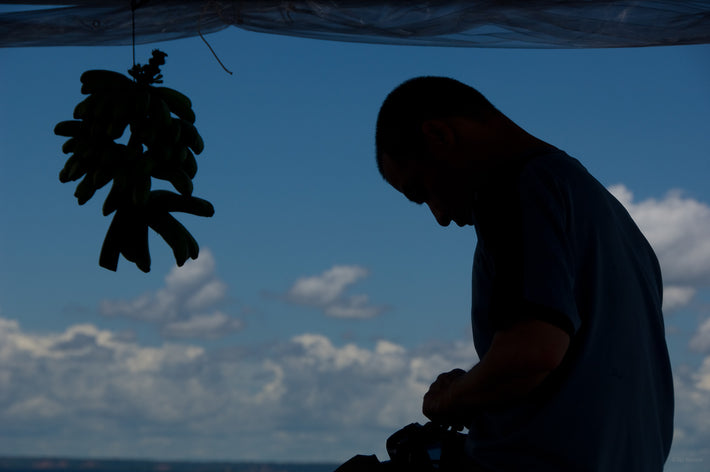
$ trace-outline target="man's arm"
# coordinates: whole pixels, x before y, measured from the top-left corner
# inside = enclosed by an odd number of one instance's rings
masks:
[[[467,372],[459,369],[440,375],[424,397],[423,414],[433,421],[442,424],[456,426],[469,423],[476,411],[483,408],[502,406],[523,398],[542,382],[548,374],[561,364],[569,346],[570,338],[565,331],[549,323],[537,320],[531,320],[515,324],[509,329],[496,332],[488,351],[480,362]]]

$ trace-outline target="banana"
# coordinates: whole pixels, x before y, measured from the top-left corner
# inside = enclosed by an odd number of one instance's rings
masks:
[[[54,133],[59,136],[72,137],[76,137],[82,134],[82,122],[77,120],[65,120],[67,121],[62,121],[56,124],[54,129]]]
[[[114,177],[113,173],[110,169],[105,166],[97,166],[91,173],[92,183],[96,191],[101,188],[102,188],[110,182]]]
[[[118,209],[125,202],[127,185],[125,177],[119,174],[114,177],[113,183],[107,195],[102,208],[102,212],[104,216],[107,216]]]
[[[105,131],[109,139],[114,140],[121,138],[128,124],[127,122],[110,121],[107,126],[106,124]]]
[[[163,130],[169,126],[172,118],[170,110],[166,103],[157,94],[152,94],[149,105],[149,117],[152,121],[152,125],[158,130]]]
[[[83,73],[80,78],[82,84],[81,91],[82,94],[91,94],[97,92],[109,92],[124,88],[130,88],[134,86],[133,81],[124,75],[114,71],[106,70],[88,70]]]
[[[66,154],[73,153],[76,149],[78,141],[79,141],[78,138],[70,138],[63,144],[62,148],[62,152]]]
[[[131,135],[141,143],[148,147],[154,146],[158,139],[158,134],[156,130],[147,119],[143,118],[143,119],[130,121],[130,129]]]
[[[177,191],[184,195],[191,196],[193,189],[193,185],[189,176],[180,168],[166,165],[159,165],[152,170],[151,175],[157,179],[169,181]]]
[[[63,168],[59,174],[59,178],[60,182],[65,183],[77,180],[86,174],[88,170],[88,167],[85,159],[83,155],[75,153],[67,159]]]
[[[180,141],[182,125],[178,119],[171,118],[169,127],[165,131],[162,141],[165,145],[174,146]]]
[[[210,217],[214,215],[214,207],[209,201],[193,196],[187,196],[179,194],[166,190],[152,190],[148,202],[148,207],[150,212],[182,212],[204,217]]]
[[[182,266],[189,257],[196,258],[195,251],[196,242],[189,232],[181,223],[168,213],[159,212],[151,215],[148,219],[149,226],[160,235],[171,248],[178,266]],[[196,251],[199,252],[199,246]]]
[[[92,168],[92,161],[91,157],[94,152],[93,145],[84,139],[72,138],[65,143],[62,149],[73,153],[66,161],[59,175],[60,182],[64,183],[76,180],[80,178]]]
[[[93,109],[93,114],[83,119],[92,121],[95,123],[99,123],[105,127],[110,123],[113,117],[115,106],[115,101],[113,95],[110,93],[94,93],[89,98],[95,97],[95,103]],[[97,134],[107,134],[106,132]]]
[[[194,178],[197,172],[198,168],[197,162],[193,153],[188,149],[186,149],[186,156],[184,160],[181,164],[181,169],[192,179]]]
[[[83,205],[95,194],[96,188],[93,181],[94,179],[91,174],[87,174],[79,183],[76,188],[74,195],[77,199],[79,205]]]
[[[92,94],[77,105],[74,111],[74,118],[83,120],[82,127],[88,137],[108,137],[113,133],[115,137],[115,132],[110,133],[109,126],[113,118],[113,103],[110,95],[102,94]]]
[[[187,158],[187,153],[190,152],[188,148],[184,146],[178,145],[172,149],[172,157],[173,159],[172,164],[180,166]],[[190,177],[191,179],[194,175]]]
[[[180,118],[185,120],[190,123],[194,123],[196,118],[193,110],[192,109],[192,104],[189,98],[183,94],[173,89],[166,87],[154,87],[153,89],[167,105],[171,111],[173,113]]]
[[[170,180],[171,178],[172,168],[176,168],[180,165],[177,161],[179,158],[179,148],[172,148],[158,145],[154,145],[147,150],[144,154],[146,159],[151,165],[150,173],[153,177],[164,180]]]
[[[120,254],[120,243],[123,238],[124,228],[123,229],[124,216],[123,212],[117,211],[113,218],[105,236],[99,258],[99,265],[109,270],[116,271]]]
[[[148,231],[148,225],[144,218],[138,215],[132,213],[130,218],[125,221],[125,231],[120,246],[121,253],[127,260],[136,264],[140,270],[146,273],[150,271],[150,266],[151,262],[149,250]]]
[[[169,147],[160,145],[161,143],[157,142],[147,150],[144,154],[149,161],[153,163],[154,167],[165,168],[173,159],[173,149]]]
[[[116,271],[120,254],[124,255],[129,262],[134,262],[143,271],[147,273],[150,269],[150,258],[148,242],[148,226],[145,218],[124,208],[118,210],[114,216],[105,237],[100,254],[99,265],[109,270]]]
[[[132,195],[131,180],[134,165],[131,165],[131,155],[128,147],[122,144],[113,143],[106,150],[103,155],[103,165],[113,169],[114,179],[111,188],[106,197],[102,210],[105,216],[131,201]]]
[[[203,151],[204,147],[204,142],[202,138],[194,125],[190,123],[185,120],[181,120],[182,129],[181,130],[181,141],[189,147],[190,147],[195,154],[199,154]]]
[[[141,175],[134,177],[133,187],[132,194],[132,201],[134,205],[142,206],[147,203],[150,195],[151,185],[151,180],[150,175]]]
[[[109,165],[115,168],[117,168],[125,164],[127,159],[128,150],[126,145],[113,142],[109,142],[103,149],[101,160],[104,165]]]
[[[199,244],[185,227],[169,213],[175,211],[210,217],[214,214],[214,207],[206,200],[192,196],[193,188],[192,178],[197,174],[197,162],[195,156],[204,150],[204,142],[194,125],[196,117],[190,99],[185,95],[171,88],[153,85],[161,83],[160,66],[165,63],[165,54],[156,50],[148,65],[131,69],[128,76],[110,70],[89,70],[81,75],[81,93],[87,95],[73,110],[73,119],[56,123],[54,134],[68,138],[63,144],[62,151],[70,156],[59,173],[60,182],[78,181],[74,194],[80,205],[84,205],[101,188],[114,180],[102,206],[103,215],[114,214],[102,246],[99,263],[103,267],[116,271],[121,254],[144,272],[150,271],[149,228],[153,228],[171,247],[178,266],[182,266],[189,258],[198,258]],[[152,177],[168,180],[177,191],[151,190]],[[130,125],[130,136],[125,145],[114,142],[123,136]]]
[[[192,181],[188,175],[181,169],[177,168],[173,168],[170,172],[167,179],[180,194],[188,196],[192,195],[193,189],[193,185]]]
[[[81,139],[76,139],[74,147],[74,154],[79,154],[84,156],[88,156],[92,154],[96,146],[100,144],[95,139],[88,136],[82,136]]]
[[[134,105],[133,114],[134,118],[139,120],[145,118],[148,114],[150,109],[151,95],[148,88],[139,86],[135,90]]]
[[[73,117],[75,120],[84,119],[90,120],[94,114],[97,101],[97,95],[91,95],[77,104],[73,112]]]
[[[199,254],[199,245],[189,231],[185,230],[187,239],[189,257],[194,260],[198,258]]]
[[[95,167],[100,162],[99,160],[104,150],[108,144],[105,137],[89,137],[89,139],[82,139],[77,141],[74,150],[74,154],[81,155],[86,162],[88,167],[91,168]]]
[[[131,93],[129,94],[120,94],[113,97],[111,105],[111,112],[110,117],[107,117],[108,123],[106,130],[108,136],[112,141],[120,138],[131,121],[134,113],[134,107],[135,93]]]

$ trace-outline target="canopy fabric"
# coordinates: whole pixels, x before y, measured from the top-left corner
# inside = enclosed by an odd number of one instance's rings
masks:
[[[710,0],[639,0],[635,1],[575,0],[382,1],[324,0],[281,1],[276,0],[136,0],[135,31],[137,44],[153,43],[215,32],[232,25],[246,30],[328,40],[407,45],[520,48],[596,48],[699,44],[710,42]],[[127,45],[132,43],[131,0],[16,0],[0,1],[0,5],[28,5],[24,10],[0,13],[0,47]]]

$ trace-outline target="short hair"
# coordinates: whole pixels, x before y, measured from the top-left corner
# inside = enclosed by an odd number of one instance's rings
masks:
[[[424,76],[407,80],[392,91],[383,102],[378,115],[375,134],[377,166],[382,175],[382,156],[385,152],[394,162],[403,163],[409,160],[426,159],[425,144],[421,126],[426,120],[456,116],[469,118],[480,122],[488,120],[497,110],[483,95],[474,88],[448,77]]]

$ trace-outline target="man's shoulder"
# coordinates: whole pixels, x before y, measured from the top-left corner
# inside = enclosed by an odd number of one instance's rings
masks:
[[[557,148],[551,148],[550,150],[536,154],[525,160],[520,168],[518,183],[518,189],[524,193],[554,192],[558,197],[575,198],[583,194],[586,200],[594,195],[605,200],[609,195],[605,188],[587,169],[578,159]]]
[[[575,174],[584,174],[590,176],[587,170],[578,159],[574,158],[564,151],[554,147],[548,149],[528,156],[521,162],[521,175],[525,175],[547,174],[551,176],[565,177]]]

